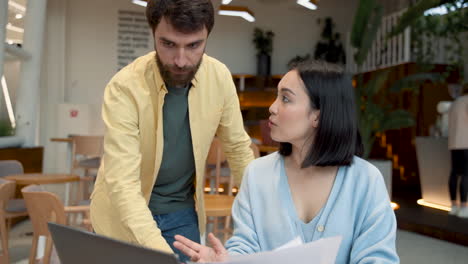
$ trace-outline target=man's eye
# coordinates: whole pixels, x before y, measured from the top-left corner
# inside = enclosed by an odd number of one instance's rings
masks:
[[[196,48],[199,46],[199,43],[191,43],[193,44],[189,44],[189,48],[195,49]]]
[[[174,45],[174,43],[170,42],[163,42],[163,45],[167,47],[173,47]]]

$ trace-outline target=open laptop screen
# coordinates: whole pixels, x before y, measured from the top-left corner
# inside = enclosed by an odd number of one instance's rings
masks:
[[[175,255],[134,245],[126,242],[116,240],[96,234],[84,231],[74,228],[53,223],[48,223],[49,229],[57,252],[62,264],[79,264],[88,263],[111,264],[153,264],[157,263],[162,264],[179,264]]]

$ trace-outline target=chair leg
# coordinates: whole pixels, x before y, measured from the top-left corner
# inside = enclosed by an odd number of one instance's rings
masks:
[[[32,245],[30,253],[29,264],[33,264],[35,263],[35,259],[37,251],[38,242],[39,236],[38,236],[34,234],[33,237]]]
[[[5,263],[9,263],[9,255],[8,236],[8,231],[5,224],[5,221],[1,215],[0,216],[0,227],[1,243],[3,251],[3,255],[0,255],[0,262]]]
[[[213,233],[216,237],[218,232],[219,232],[218,221],[218,217],[216,217],[218,216],[214,217],[213,226]]]
[[[224,242],[223,240],[224,244],[226,242],[228,237],[230,234],[230,230],[231,230],[230,226],[231,222],[231,216],[226,216],[225,219],[225,223],[223,235],[224,237]]]
[[[6,231],[8,235],[11,229],[12,223],[12,218],[7,218],[6,221],[7,225],[6,226]]]
[[[46,240],[46,244],[45,251],[43,259],[43,264],[48,264],[50,263],[52,250],[53,244],[52,238],[50,235]]]

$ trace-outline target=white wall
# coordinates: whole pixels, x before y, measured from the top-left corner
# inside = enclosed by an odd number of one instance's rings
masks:
[[[144,8],[131,3],[131,0],[48,0],[47,28],[46,32],[41,92],[40,144],[45,146],[45,155],[44,172],[55,172],[57,167],[55,156],[63,151],[64,143],[52,143],[49,138],[57,136],[58,105],[63,103],[78,104],[91,104],[93,108],[98,109],[102,102],[103,92],[106,84],[117,71],[117,26],[118,10],[131,10],[144,12]],[[344,36],[350,29],[358,0],[343,1],[337,0],[321,1],[318,11],[311,11],[297,5],[295,0],[234,0],[230,5],[246,5],[255,13],[257,21],[252,24],[240,18],[215,15],[215,27],[208,42],[207,53],[225,63],[233,73],[248,73],[255,74],[256,70],[255,48],[252,39],[254,27],[271,30],[275,33],[272,61],[272,74],[285,73],[287,62],[296,55],[303,55],[313,52],[316,43],[320,38],[321,27],[316,24],[317,18],[332,17],[337,25],[337,30]],[[98,133],[104,129],[97,109],[95,116],[93,133]],[[221,0],[214,0],[215,8],[220,5]]]
[[[233,73],[256,73],[256,51],[252,40],[254,27],[259,27],[263,29],[272,30],[275,34],[273,45],[272,64],[272,74],[282,74],[286,72],[289,60],[296,56],[314,52],[316,42],[320,39],[322,25],[317,25],[317,19],[331,16],[336,24],[336,29],[341,35],[344,44],[345,33],[350,30],[354,13],[357,5],[357,0],[345,1],[333,0],[321,1],[318,10],[312,11],[296,4],[295,0],[235,0],[230,4],[246,6],[255,13],[256,23],[251,23],[236,17],[216,16],[215,27],[209,40],[207,50],[208,54],[225,62]]]
[[[255,14],[257,20],[254,24],[237,17],[216,16],[215,27],[210,37],[207,48],[207,53],[226,63],[233,73],[248,73],[255,74],[256,70],[255,48],[252,42],[253,28],[257,26],[266,29],[272,29],[276,35],[274,41],[274,48],[272,58],[272,74],[285,73],[287,62],[294,56],[313,52],[316,42],[319,38],[321,28],[317,26],[316,19],[327,16],[332,16],[336,22],[338,31],[344,33],[349,30],[354,12],[356,1],[346,1],[332,0],[322,1],[319,10],[311,11],[298,5],[294,1],[280,0],[257,1],[247,0],[238,0],[231,3],[233,5],[244,5],[249,7]],[[131,4],[130,0],[83,0],[79,1],[68,1],[67,13],[66,68],[66,90],[65,99],[73,103],[101,103],[102,93],[106,83],[116,72],[117,13],[119,9],[138,10],[144,11],[144,8]],[[216,0],[214,5],[219,6],[220,1]]]

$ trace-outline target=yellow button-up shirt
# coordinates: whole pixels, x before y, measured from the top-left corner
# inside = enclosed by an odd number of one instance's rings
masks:
[[[91,207],[91,218],[94,231],[100,234],[151,248],[172,252],[157,226],[148,207],[150,197],[161,163],[163,151],[163,105],[167,90],[159,72],[155,59],[155,51],[137,59],[114,76],[105,89],[102,115],[106,128],[104,140],[104,153],[92,196]],[[213,58],[204,55],[201,65],[192,82],[188,97],[190,124],[196,173],[195,182],[195,195],[200,231],[203,235],[205,228],[205,218],[203,196],[203,188],[206,158],[212,141],[215,135],[220,138],[235,181],[239,186],[244,169],[254,157],[250,147],[251,141],[244,129],[236,90],[230,73],[225,65]]]

